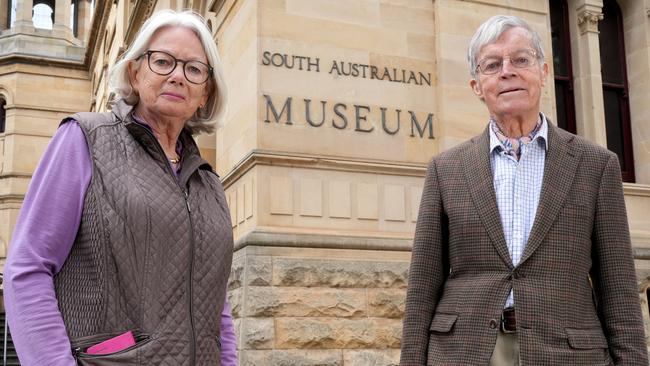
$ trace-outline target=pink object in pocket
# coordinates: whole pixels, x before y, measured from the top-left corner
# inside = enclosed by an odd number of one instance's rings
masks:
[[[131,331],[128,331],[124,333],[92,346],[87,349],[85,353],[99,355],[112,353],[121,351],[136,344],[134,337]]]

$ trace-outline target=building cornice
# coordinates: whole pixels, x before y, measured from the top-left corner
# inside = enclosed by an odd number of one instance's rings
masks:
[[[14,53],[0,57],[0,66],[9,65],[19,63],[35,65],[39,66],[58,67],[79,70],[88,71],[88,67],[83,62],[67,61],[59,59],[50,58],[19,53]]]
[[[401,163],[402,164],[364,159],[355,159],[292,153],[264,150],[253,150],[237,163],[222,179],[223,187],[227,188],[238,180],[256,165],[267,165],[291,167],[369,173],[375,174],[409,176],[418,177],[424,177],[426,172],[426,164]]]
[[[110,10],[114,3],[113,0],[103,1],[104,7],[97,7],[94,11],[90,33],[88,39],[88,43],[85,56],[84,64],[90,73],[94,68],[101,46],[102,35],[106,28],[110,12]]]
[[[157,2],[153,0],[137,0],[133,6],[133,10],[129,17],[129,22],[128,27],[125,34],[124,40],[124,44],[130,45],[146,19],[150,17]]]

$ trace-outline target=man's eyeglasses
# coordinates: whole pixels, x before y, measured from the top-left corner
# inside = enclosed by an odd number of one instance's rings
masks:
[[[196,84],[201,84],[206,82],[212,74],[214,68],[202,62],[193,60],[188,61],[179,59],[163,51],[148,50],[139,57],[147,56],[149,69],[155,73],[161,75],[167,75],[171,74],[179,62],[183,62],[183,70],[185,78],[190,82]]]
[[[476,69],[483,75],[490,75],[495,74],[501,71],[503,67],[504,59],[508,59],[510,63],[513,67],[523,69],[531,67],[535,65],[537,61],[536,51],[530,50],[520,50],[510,54],[505,58],[493,56],[486,57],[479,62]]]

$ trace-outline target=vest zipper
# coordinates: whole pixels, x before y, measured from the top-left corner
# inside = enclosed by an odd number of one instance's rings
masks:
[[[188,283],[188,302],[191,332],[190,343],[190,365],[195,366],[196,349],[195,338],[194,330],[195,331],[193,307],[193,279],[194,253],[195,249],[193,225],[191,214],[191,210],[189,202],[189,195],[187,191],[181,187],[183,191],[190,225],[190,257]]]
[[[189,194],[180,184],[169,163],[165,161],[167,169],[176,183],[182,193],[184,198],[190,226],[190,243],[189,274],[187,283],[188,291],[188,306],[190,321],[190,366],[194,366],[196,357],[196,343],[194,319],[193,304],[193,272],[195,248],[193,225],[191,214],[191,210],[189,202]],[[143,126],[139,126],[156,142],[156,146],[161,156],[166,157],[165,153],[157,139],[149,129]]]

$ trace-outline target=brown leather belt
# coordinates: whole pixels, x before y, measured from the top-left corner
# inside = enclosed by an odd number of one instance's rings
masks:
[[[516,322],[515,311],[513,307],[509,307],[504,309],[502,313],[501,320],[501,331],[505,333],[516,333]]]

